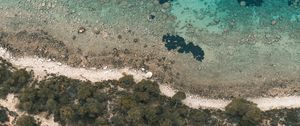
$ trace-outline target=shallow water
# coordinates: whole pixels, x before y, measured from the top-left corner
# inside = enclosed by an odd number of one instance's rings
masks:
[[[261,6],[243,6],[236,0],[175,0],[160,4],[158,0],[54,0],[25,0],[16,0],[12,1],[0,0],[0,31],[4,32],[33,31],[40,29],[45,31],[50,35],[66,44],[70,48],[80,50],[80,54],[87,56],[93,55],[97,56],[115,50],[128,50],[136,55],[148,67],[150,71],[154,71],[154,75],[161,76],[162,82],[171,84],[175,87],[205,96],[217,97],[244,96],[258,96],[262,95],[277,96],[292,94],[298,94],[300,81],[299,73],[300,69],[300,5],[289,6],[287,1],[264,0]],[[163,36],[168,34],[181,36],[187,45],[191,43],[196,51],[192,51],[188,46],[181,47],[177,46],[173,49],[168,49],[163,41]],[[139,54],[150,55],[158,59],[168,59],[172,63],[164,62],[167,66],[161,67],[152,65],[159,61],[149,59],[145,56],[139,56]],[[85,29],[84,33],[78,33],[78,29],[82,27]],[[130,68],[133,63],[124,61]],[[124,55],[129,59],[135,55]],[[197,56],[202,56],[201,60],[197,60]],[[192,53],[202,51],[204,53]],[[167,76],[161,74],[169,74]]]

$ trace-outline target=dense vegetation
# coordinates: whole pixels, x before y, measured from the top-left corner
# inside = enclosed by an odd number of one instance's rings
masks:
[[[103,117],[108,116],[106,107],[107,105],[108,95],[101,89],[105,89],[99,85],[93,85],[89,82],[83,82],[78,80],[74,80],[61,76],[57,77],[52,77],[48,79],[35,83],[30,87],[27,88],[19,95],[20,103],[18,106],[21,110],[24,110],[31,114],[37,114],[40,112],[46,111],[50,114],[54,114],[55,120],[60,122],[63,124],[69,123],[70,124],[95,124],[98,117]]]
[[[19,90],[23,88],[29,81],[31,77],[31,75],[24,69],[17,69],[13,67],[12,66],[12,65],[5,60],[0,57],[0,98],[4,98],[6,97],[8,93],[14,93],[19,92]]]
[[[112,125],[116,126],[137,125],[162,126],[182,126],[189,125],[193,126],[204,125],[210,126],[221,125],[231,125],[235,124],[243,126],[250,126],[261,125],[264,119],[270,120],[271,125],[281,124],[288,125],[299,125],[299,116],[300,110],[274,110],[265,112],[261,112],[254,103],[245,100],[241,98],[236,98],[227,106],[225,111],[218,110],[198,109],[191,109],[180,102],[187,97],[184,92],[178,92],[171,98],[161,95],[158,83],[147,80],[143,80],[136,84],[132,76],[127,75],[120,79],[93,83],[88,81],[82,81],[61,76],[51,75],[48,78],[41,81],[34,81],[29,73],[22,69],[20,70],[13,68],[6,60],[1,60],[0,82],[1,98],[3,98],[9,93],[17,93],[20,101],[17,107],[21,110],[25,111],[30,114],[38,114],[45,111],[49,115],[54,115],[54,119],[62,125],[95,126],[99,126]],[[15,125],[35,126],[40,125],[30,116],[23,116],[19,115]],[[0,126],[9,120],[6,109],[0,108]]]
[[[276,110],[267,111],[264,113],[268,118],[270,121],[270,125],[276,125],[281,124],[279,125],[294,126],[299,126],[300,124],[300,109],[280,109],[278,110],[274,109]]]
[[[54,115],[55,120],[60,122],[61,124],[82,125],[114,125],[118,126],[129,125],[201,125],[205,124],[214,125],[218,123],[218,119],[211,118],[212,113],[207,110],[199,110],[191,109],[181,103],[179,99],[184,97],[182,93],[174,96],[177,98],[170,98],[160,95],[158,84],[150,81],[144,80],[135,85],[132,76],[126,76],[117,81],[108,81],[93,83],[70,79],[62,76],[55,76],[36,83],[22,91],[19,97],[20,101],[19,108],[26,111],[31,114],[36,114],[42,112],[47,112]]]

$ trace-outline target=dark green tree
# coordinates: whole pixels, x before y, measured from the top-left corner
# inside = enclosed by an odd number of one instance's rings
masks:
[[[287,125],[300,125],[300,113],[298,109],[298,111],[294,109],[290,110],[285,110],[287,111],[285,121],[286,119]]]
[[[139,102],[145,103],[149,102],[149,101],[151,97],[148,92],[136,92],[134,93],[135,99],[138,103]]]
[[[74,121],[73,120],[75,116],[75,113],[73,109],[72,108],[68,106],[65,106],[61,108],[60,111],[60,115],[63,120],[64,118],[65,123],[66,122]]]
[[[135,85],[134,90],[136,92],[148,92],[152,99],[154,98],[154,99],[158,97],[159,95],[160,97],[160,93],[159,86],[156,82],[153,82],[149,80],[142,80],[142,81]]]
[[[120,99],[120,103],[119,104],[122,110],[128,111],[129,109],[134,107],[138,105],[137,104],[135,101],[136,100],[134,100],[130,97],[123,97]]]
[[[159,115],[160,117],[160,112],[161,112],[159,107],[151,106],[147,107],[145,107],[144,110],[144,118],[147,123],[147,124],[152,125],[157,125],[158,122],[160,118]]]
[[[129,110],[128,110],[126,119],[127,121],[128,122],[129,122],[133,125],[142,125],[143,123],[143,119],[142,121],[143,115],[143,109],[137,106],[138,107],[134,107]]]
[[[6,110],[4,108],[0,108],[0,122],[3,123],[9,121],[9,120]]]
[[[57,111],[58,111],[58,103],[53,99],[51,98],[47,100],[46,105],[46,109],[49,111],[47,112],[54,113]]]
[[[19,117],[16,122],[16,126],[39,126],[39,125],[36,121],[32,116],[28,116],[24,115],[20,117]]]
[[[31,77],[31,75],[24,69],[18,69],[13,72],[10,72],[9,67],[5,67],[1,69],[3,70],[2,72],[0,67],[0,97],[4,98],[9,93],[16,93],[20,91],[23,87],[27,85]],[[4,70],[5,69],[7,70]]]
[[[191,121],[189,122],[193,125],[203,125],[207,124],[207,122],[210,117],[211,116],[207,113],[200,110],[193,110],[195,109],[191,110],[191,112],[189,117]]]
[[[82,85],[84,84],[78,86],[78,97],[79,99],[83,99],[83,100],[87,99],[87,98],[92,96],[94,91],[93,86],[89,85]]]
[[[136,84],[132,75],[127,75],[123,76],[123,77],[119,79],[119,83],[121,83],[119,85],[123,88],[127,88],[131,87],[131,86]]]
[[[39,100],[38,95],[38,93],[36,89],[32,88],[27,88],[22,92],[20,93],[19,97],[20,103],[18,104],[18,108],[22,110],[24,110],[31,114],[35,113],[39,112],[38,111],[41,107],[41,105],[35,103]]]
[[[186,94],[184,92],[180,91],[178,91],[172,98],[176,100],[180,100],[180,101],[186,98]]]
[[[163,119],[159,121],[159,126],[173,126],[173,124],[171,120],[169,119]]]
[[[225,112],[238,121],[240,125],[247,126],[253,126],[258,125],[261,123],[262,117],[262,113],[260,109],[259,108],[258,109],[256,104],[241,98],[236,98],[232,100],[232,102],[225,107]]]
[[[128,124],[129,123],[125,121],[127,120],[123,117],[125,116],[116,115],[112,117],[111,121],[112,125],[117,126],[124,126]]]
[[[96,117],[95,123],[96,125],[101,126],[108,126],[109,124],[108,120],[101,116],[100,115],[97,119]]]

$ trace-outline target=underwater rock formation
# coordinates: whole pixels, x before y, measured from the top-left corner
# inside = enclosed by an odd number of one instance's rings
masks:
[[[165,47],[169,50],[173,50],[178,49],[177,52],[182,53],[192,53],[194,58],[199,61],[202,61],[204,58],[204,52],[201,47],[197,46],[190,42],[187,45],[184,38],[177,35],[173,35],[167,34],[163,36],[162,41],[165,42]]]
[[[263,0],[238,0],[238,1],[241,5],[250,6],[261,6],[261,5],[263,2]]]

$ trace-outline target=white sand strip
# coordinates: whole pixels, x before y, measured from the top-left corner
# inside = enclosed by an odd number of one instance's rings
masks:
[[[264,111],[273,109],[290,108],[300,108],[300,96],[288,96],[286,97],[277,97],[261,98],[249,98],[248,100],[253,102],[257,104],[260,109]]]
[[[288,108],[299,108],[300,106],[300,96],[290,96],[286,97],[281,97],[257,98],[248,98],[247,100],[251,101],[257,104],[260,109],[264,111],[273,109]],[[198,95],[195,95],[187,93],[187,98],[182,101],[184,104],[192,108],[205,108],[218,109],[225,110],[225,106],[226,106],[231,102],[230,100],[216,99],[209,99],[197,96]],[[177,91],[171,88],[170,86],[166,85],[160,85],[160,89],[163,94],[169,97],[172,97]]]
[[[39,58],[26,57],[20,58],[13,58],[4,48],[0,48],[0,56],[6,59],[13,64],[21,68],[27,68],[33,70],[35,74],[44,75],[46,70],[48,74],[49,73],[53,73],[66,76],[71,78],[85,80],[89,80],[93,82],[106,80],[111,79],[118,79],[123,76],[123,73],[133,75],[136,81],[139,81],[146,78],[150,78],[153,74],[150,72],[146,73],[141,71],[129,69],[128,68],[120,69],[107,69],[97,70],[82,68],[76,68],[61,64],[62,63],[47,60]],[[257,104],[260,109],[265,110],[284,108],[295,108],[300,107],[300,96],[288,96],[290,97],[270,98],[261,98],[247,99]],[[190,107],[195,108],[207,108],[224,109],[226,105],[230,102],[229,100],[215,99],[209,99],[200,97],[196,95],[188,94],[187,92],[187,98],[182,102]],[[177,91],[168,86],[164,85],[160,85],[160,89],[163,94],[171,98]]]
[[[273,109],[292,108],[300,108],[300,96],[288,96],[286,97],[279,97],[259,98],[248,98],[247,100],[251,101],[257,104],[258,108],[259,108],[263,111],[271,110]],[[230,100],[216,99],[209,99],[200,97],[195,95],[187,94],[187,97],[184,101],[183,99],[183,103],[192,108],[208,108],[225,110],[226,105],[227,105],[231,102]]]
[[[189,106],[189,107],[197,109],[198,108],[217,109],[225,110],[225,106],[227,106],[230,102],[229,100],[213,99],[209,99],[200,97],[195,95],[187,94],[187,98],[182,101],[185,105]]]
[[[33,70],[36,75],[43,76],[47,74],[45,73],[52,73],[60,75],[63,75],[71,78],[85,80],[89,80],[93,82],[120,78],[124,76],[123,73],[129,74],[134,76],[135,81],[139,81],[143,79],[148,78],[152,76],[152,72],[145,73],[141,71],[133,70],[127,69],[129,68],[117,69],[105,69],[99,70],[80,68],[73,68],[66,65],[61,65],[61,63],[57,62],[52,62],[48,60],[48,61],[44,59],[32,58],[27,57],[25,58],[13,59],[9,60],[11,63],[21,68],[25,68]]]

